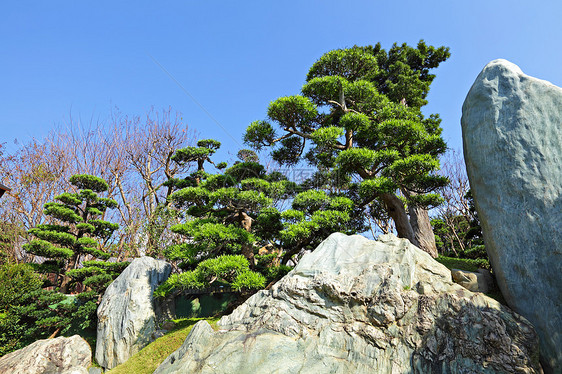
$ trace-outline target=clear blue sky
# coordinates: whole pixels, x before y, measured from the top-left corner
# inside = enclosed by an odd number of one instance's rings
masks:
[[[213,137],[223,142],[225,150],[235,153],[240,147],[244,130],[252,120],[264,119],[268,103],[278,97],[299,93],[308,69],[323,53],[332,49],[380,43],[387,49],[395,42],[414,45],[422,38],[430,45],[451,47],[452,57],[436,70],[425,113],[441,113],[444,136],[450,147],[461,149],[460,119],[462,103],[474,79],[486,63],[497,58],[505,58],[520,66],[524,72],[562,86],[562,1],[457,1],[312,1],[119,1],[54,1],[4,1],[0,7],[0,142],[6,142],[12,150],[15,137],[21,142],[45,136],[55,125],[67,123],[71,113],[86,122],[106,120],[112,108],[117,107],[125,114],[142,115],[153,106],[157,109],[170,107],[182,113],[185,121],[203,137]],[[163,67],[227,130],[228,135],[179,86],[158,64]]]

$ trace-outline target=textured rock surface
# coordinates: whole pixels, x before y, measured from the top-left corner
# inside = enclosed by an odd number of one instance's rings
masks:
[[[496,60],[489,63],[479,75],[468,94],[463,107],[462,125],[465,161],[489,256],[500,288],[508,304],[533,323],[540,337],[542,361],[546,371],[562,372],[562,142],[562,89],[544,81],[524,75],[516,65],[504,60]]]
[[[39,340],[26,347],[6,355],[0,358],[0,373],[35,374],[88,374],[88,368],[91,364],[91,357],[92,353],[90,347],[86,341],[77,335],[68,338],[62,337],[51,339]]]
[[[488,293],[493,287],[493,279],[491,274],[485,269],[481,269],[477,272],[473,272],[462,270],[456,269],[452,269],[451,272],[452,278],[454,282],[473,292],[477,292]]]
[[[171,271],[171,265],[165,262],[148,257],[135,258],[131,263],[107,289],[97,310],[98,322],[95,357],[98,364],[106,369],[110,369],[124,362],[153,340],[152,334],[157,330],[157,322],[160,318],[161,308],[154,303],[153,294],[155,288],[167,279]]]
[[[538,373],[538,339],[529,322],[482,294],[475,294],[452,282],[450,271],[408,241],[385,235],[375,242],[360,236],[333,234],[313,252],[304,256],[296,268],[269,290],[260,291],[229,315],[219,321],[220,330],[215,332],[205,320],[196,324],[182,346],[162,363],[155,373],[421,373]]]

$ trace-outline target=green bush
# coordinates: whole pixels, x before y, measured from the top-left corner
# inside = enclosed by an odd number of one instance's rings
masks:
[[[264,287],[267,279],[262,275],[251,270],[247,259],[241,255],[223,255],[218,257],[205,260],[199,263],[195,269],[190,271],[186,271],[180,274],[173,274],[162,284],[155,290],[154,295],[157,297],[166,297],[175,292],[179,292],[189,289],[203,289],[215,285],[227,285],[238,291],[245,289],[259,289]]]
[[[42,276],[34,272],[32,266],[25,264],[15,264],[8,263],[0,265],[0,356],[21,348],[39,339],[46,338],[57,330],[62,333],[70,328],[77,306],[75,300],[57,292],[42,289],[44,284]]]
[[[470,259],[456,258],[448,257],[440,255],[436,260],[450,269],[456,269],[475,272],[480,268],[490,270],[491,268],[489,261],[485,259]]]
[[[486,259],[488,258],[486,250],[484,245],[477,245],[468,249],[461,253],[461,257],[471,259]]]

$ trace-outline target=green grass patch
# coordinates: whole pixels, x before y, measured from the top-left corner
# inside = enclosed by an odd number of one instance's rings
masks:
[[[128,374],[132,373],[139,374],[152,374],[160,364],[172,353],[182,345],[192,328],[198,321],[207,320],[214,329],[218,329],[217,325],[218,319],[214,318],[209,319],[201,318],[184,319],[174,320],[176,323],[176,328],[164,336],[156,340],[131,357],[128,361],[107,372],[109,374]]]
[[[484,259],[470,259],[456,258],[448,257],[440,255],[436,260],[450,269],[456,269],[468,271],[476,272],[479,268],[490,269],[490,265],[488,261]]]

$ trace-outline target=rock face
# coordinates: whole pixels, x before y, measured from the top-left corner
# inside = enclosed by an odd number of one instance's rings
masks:
[[[544,81],[524,75],[516,65],[504,60],[496,60],[489,63],[480,74],[470,90],[463,106],[462,124],[465,159],[470,182],[483,231],[486,247],[500,288],[508,304],[516,311],[531,321],[539,334],[542,360],[546,372],[562,373],[562,157],[562,89]]]
[[[478,272],[473,272],[457,269],[452,269],[451,272],[452,278],[454,282],[473,292],[477,292],[488,293],[493,288],[494,284],[492,276],[488,270],[483,269],[479,269]]]
[[[26,347],[8,354],[0,358],[0,373],[35,374],[88,374],[88,368],[91,364],[91,357],[92,353],[90,347],[86,341],[77,335],[68,338],[62,337],[51,339],[39,340]]]
[[[171,271],[171,265],[163,261],[156,260],[150,257],[135,258],[131,263],[106,290],[97,312],[98,319],[97,338],[95,357],[99,365],[107,369],[111,369],[125,361],[153,340],[152,335],[157,329],[157,323],[163,313],[162,308],[155,304],[153,293],[156,288],[167,279]]]
[[[219,321],[220,330],[215,332],[205,320],[196,324],[182,346],[160,365],[154,374],[185,373],[424,373],[538,373],[538,339],[530,323],[495,301],[481,294],[475,294],[452,282],[450,271],[408,241],[390,235],[381,237],[376,243],[358,235],[352,236],[331,234],[314,252],[306,255],[290,273],[270,289],[258,292],[232,313]]]

